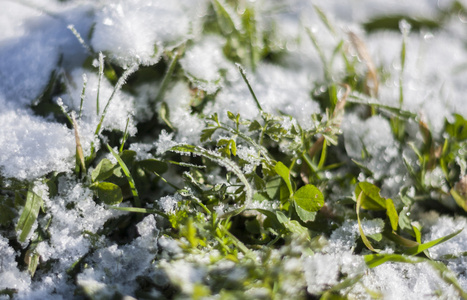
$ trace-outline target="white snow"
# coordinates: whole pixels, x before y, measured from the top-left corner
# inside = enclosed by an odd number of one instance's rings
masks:
[[[62,172],[69,172],[73,166],[74,162],[75,144],[73,133],[66,126],[48,121],[40,117],[34,116],[28,110],[14,109],[8,109],[14,105],[6,104],[0,95],[0,105],[3,109],[0,112],[0,147],[2,150],[0,154],[0,170],[4,176],[31,180],[49,173],[53,171]]]
[[[98,11],[96,18],[97,22],[91,44],[96,51],[106,51],[112,54],[109,56],[123,66],[128,66],[135,62],[139,62],[145,65],[151,65],[157,63],[160,59],[163,51],[179,45],[195,35],[199,31],[197,19],[204,14],[205,0],[196,1],[178,0],[174,1],[142,0],[120,0],[122,1],[111,2]]]

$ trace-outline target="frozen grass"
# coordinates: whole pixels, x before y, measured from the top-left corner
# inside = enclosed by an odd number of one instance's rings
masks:
[[[467,299],[467,233],[462,231],[467,224],[467,109],[464,80],[467,67],[466,31],[467,9],[465,1],[288,1],[177,0],[67,1],[0,1],[0,265],[0,299],[104,299],[129,297],[152,299]]]

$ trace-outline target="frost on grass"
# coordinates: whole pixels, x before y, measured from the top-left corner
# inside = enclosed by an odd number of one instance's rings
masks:
[[[444,32],[411,32],[406,41],[406,58],[403,73],[400,61],[400,53],[402,38],[400,34],[396,33],[385,32],[369,36],[368,41],[368,49],[374,56],[376,65],[385,65],[390,76],[380,87],[380,95],[379,100],[385,104],[395,107],[399,107],[399,78],[403,78],[403,102],[400,108],[422,115],[435,134],[439,134],[443,128],[445,118],[456,112],[464,114],[467,112],[467,107],[462,99],[465,92],[465,86],[459,82],[463,81],[464,65],[467,58],[463,44],[459,40]]]
[[[68,85],[68,93],[63,95],[64,103],[69,109],[73,110],[77,113],[82,109],[81,114],[81,118],[84,128],[88,128],[90,132],[84,135],[85,138],[92,139],[92,132],[97,126],[100,121],[103,111],[109,101],[111,101],[102,125],[102,129],[113,130],[124,132],[126,127],[126,119],[130,119],[128,130],[130,135],[134,135],[136,131],[135,125],[133,120],[134,108],[134,100],[132,96],[119,90],[111,100],[110,98],[115,88],[104,76],[99,84],[97,69],[93,72],[87,72],[77,67],[70,75],[67,81]],[[85,95],[81,107],[81,98],[83,86],[83,73],[87,79]]]
[[[182,200],[182,199],[181,195],[177,194],[173,195],[175,196],[165,196],[160,199],[159,199],[158,203],[162,210],[164,212],[168,214],[173,214],[177,211],[178,207],[178,202]]]

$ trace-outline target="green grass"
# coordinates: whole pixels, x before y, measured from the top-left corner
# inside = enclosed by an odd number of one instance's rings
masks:
[[[102,132],[102,125],[114,96],[134,74],[138,74],[138,65],[133,65],[120,76],[104,109],[96,111],[100,119],[94,135],[106,146],[98,149],[92,144],[89,156],[83,157],[76,121],[72,112],[63,111],[76,130],[77,154],[75,180],[94,192],[94,200],[108,208],[132,213],[136,216],[128,222],[120,225],[120,230],[133,228],[142,215],[156,214],[161,220],[160,234],[174,239],[183,251],[178,257],[163,257],[162,252],[154,254],[152,267],[163,270],[179,260],[207,271],[204,279],[196,283],[189,295],[174,276],[168,278],[173,281],[162,287],[149,278],[141,277],[145,287],[137,296],[150,298],[150,289],[158,290],[167,299],[184,296],[196,299],[218,294],[222,300],[248,296],[247,291],[260,291],[265,299],[307,298],[344,299],[351,289],[361,283],[364,273],[350,275],[342,274],[339,283],[313,295],[307,294],[303,273],[286,271],[286,261],[322,252],[329,235],[347,220],[358,221],[360,237],[356,241],[353,253],[364,260],[369,269],[390,261],[414,264],[425,262],[431,266],[447,284],[454,286],[460,297],[467,296],[455,277],[443,261],[432,261],[427,250],[456,236],[460,230],[433,241],[423,242],[422,232],[408,213],[414,208],[427,212],[434,205],[450,216],[465,215],[467,199],[464,192],[455,188],[460,176],[465,174],[466,160],[458,154],[467,147],[467,120],[456,114],[453,121],[446,120],[443,133],[436,138],[417,114],[379,103],[365,84],[369,78],[367,73],[358,74],[356,68],[366,64],[349,55],[342,47],[345,37],[338,35],[323,11],[318,12],[326,26],[338,39],[333,53],[324,53],[319,38],[309,29],[308,34],[324,66],[324,91],[312,97],[325,108],[323,114],[313,115],[314,127],[305,130],[295,121],[287,131],[282,124],[293,119],[279,112],[268,113],[263,110],[241,64],[254,71],[257,65],[275,54],[267,44],[259,43],[253,8],[248,7],[242,16],[231,16],[238,10],[226,8],[231,2],[212,1],[211,16],[216,22],[209,28],[218,34],[229,33],[223,52],[233,62],[239,63],[240,73],[253,97],[241,101],[252,101],[261,113],[258,119],[244,119],[241,114],[227,113],[228,121],[222,122],[218,114],[203,117],[206,126],[196,144],[177,143],[158,157],[153,149],[151,159],[138,159],[135,151],[129,150],[133,143],[157,140],[156,132],[177,130],[171,123],[167,105],[162,105],[160,111],[154,111],[152,120],[138,129],[142,134],[129,138],[127,132]],[[410,144],[417,161],[404,160],[411,184],[402,188],[393,200],[380,195],[381,178],[373,178],[364,158],[369,155],[362,152],[362,160],[351,162],[343,146],[340,126],[348,111],[369,110],[369,116],[378,114],[390,121],[395,140],[401,145]],[[8,189],[4,183],[8,180],[1,177],[0,205],[10,204],[0,211],[0,225],[2,232],[18,232],[16,249],[32,258],[19,263],[37,277],[37,270],[47,270],[47,262],[42,262],[34,251],[38,243],[46,243],[50,237],[45,224],[45,211],[40,193],[33,192],[37,183],[12,181]],[[159,64],[163,78],[154,105],[163,101],[166,90],[177,81],[187,81],[177,64],[184,51],[176,49],[166,53],[165,60]],[[158,208],[157,198],[176,193],[181,196],[173,212],[165,212]],[[219,262],[233,262],[243,275],[236,282],[216,268]],[[378,235],[366,235],[362,226],[362,219],[384,221],[383,232]],[[444,175],[442,180],[450,192],[426,182],[426,174],[439,167]],[[332,75],[333,56],[342,56],[347,63],[342,82]],[[51,174],[39,180],[49,186],[49,198],[58,195],[54,188],[65,174]],[[238,155],[239,144],[250,146],[258,156],[253,166]],[[373,31],[383,28],[392,28],[394,21],[389,17],[364,24]],[[404,70],[406,34],[401,36],[401,65],[400,104],[404,103],[402,74]],[[409,121],[418,124],[418,134],[424,138],[421,143],[411,140],[406,125]],[[98,235],[109,239],[116,231],[109,221]],[[430,20],[420,20],[411,25],[432,28],[441,24]],[[80,292],[91,299],[99,299],[99,293],[83,287]],[[105,64],[100,53],[98,77],[107,76]],[[84,256],[73,266],[76,270],[88,268]],[[458,206],[454,209],[444,203],[452,195]],[[35,236],[24,249],[19,246],[33,232]],[[347,194],[333,195],[334,187],[340,187]],[[0,294],[15,294],[14,290],[2,290]],[[289,150],[282,151],[279,144],[288,144]],[[366,174],[366,180],[359,180],[359,174]],[[208,262],[201,263],[202,257],[209,257]],[[106,158],[109,152],[116,161]],[[41,224],[32,231],[37,220]],[[212,101],[206,96],[201,102]],[[97,103],[103,103],[98,93]],[[237,24],[234,19],[239,17],[241,22]],[[124,201],[127,206],[117,206]]]

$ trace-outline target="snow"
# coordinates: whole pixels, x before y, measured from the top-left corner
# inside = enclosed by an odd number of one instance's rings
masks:
[[[157,250],[157,238],[159,233],[154,216],[151,215],[144,218],[141,222],[137,224],[137,229],[140,236],[134,240],[131,244],[120,246],[116,244],[100,249],[90,256],[87,260],[89,264],[95,266],[88,268],[78,276],[78,284],[84,288],[90,290],[101,297],[105,297],[113,294],[117,291],[124,295],[132,295],[138,286],[136,281],[137,277],[143,274],[151,265],[151,261]]]
[[[0,260],[0,289],[13,288],[19,290],[29,290],[29,286],[31,282],[30,276],[26,273],[19,270],[15,259],[16,255],[15,251],[9,245],[8,239],[0,235],[0,252],[2,253],[2,257]]]
[[[388,120],[378,115],[362,120],[356,114],[350,114],[345,117],[341,127],[343,132],[347,154],[352,158],[356,160],[365,162],[365,166],[374,173],[374,178],[379,179],[383,176],[387,176],[392,177],[400,174],[403,167],[398,148],[393,136]]]
[[[13,105],[6,104],[0,96],[0,106],[4,108],[0,112],[0,127],[3,131],[0,135],[0,146],[2,150],[0,154],[0,170],[4,176],[30,180],[43,176],[53,171],[62,172],[69,172],[73,166],[74,162],[73,156],[75,151],[74,135],[66,126],[48,121],[40,117],[32,115],[28,110],[7,109]]]
[[[199,31],[197,19],[204,14],[204,10],[206,5],[204,0],[196,1],[179,0],[175,1],[140,0],[122,1],[111,2],[98,11],[96,17],[97,21],[91,44],[96,51],[106,51],[111,53],[111,58],[123,66],[128,66],[138,61],[144,65],[151,65],[157,63],[160,59],[163,51],[179,45],[195,35]]]
[[[305,278],[308,285],[307,289],[309,293],[316,294],[325,290],[330,286],[336,285],[339,281],[339,275],[346,275],[350,277],[355,276],[363,272],[366,268],[362,257],[356,256],[349,253],[340,253],[338,254],[316,254],[310,257],[305,258],[304,261]]]
[[[173,195],[175,196],[166,196],[159,199],[158,203],[162,210],[164,212],[168,214],[175,214],[175,213],[178,209],[178,204],[182,199],[180,195],[178,194]]]
[[[186,75],[197,88],[205,91],[209,94],[215,93],[223,84],[223,80],[222,73],[227,73],[227,76],[231,77],[235,77],[235,69],[227,60],[224,56],[222,50],[222,46],[225,41],[218,37],[214,36],[207,36],[187,50],[182,59],[180,59],[180,63]]]

